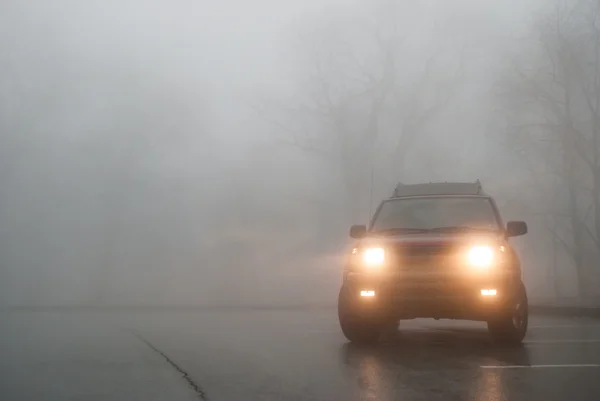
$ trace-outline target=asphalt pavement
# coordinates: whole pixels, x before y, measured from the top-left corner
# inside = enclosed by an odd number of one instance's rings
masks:
[[[300,401],[317,400],[359,400],[380,401],[403,400],[459,400],[600,401],[600,319],[532,316],[525,345],[519,348],[498,347],[490,342],[484,324],[473,322],[424,320],[402,321],[398,331],[390,330],[378,345],[358,346],[347,343],[339,329],[335,310],[179,310],[154,311],[26,311],[2,312],[0,330],[0,401],[21,400],[133,400],[154,401],[206,400],[217,401],[286,400]]]

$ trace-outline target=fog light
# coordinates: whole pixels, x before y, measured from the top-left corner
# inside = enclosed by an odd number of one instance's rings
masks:
[[[496,296],[497,294],[497,290],[495,289],[482,289],[481,291],[481,295],[484,296]]]
[[[362,290],[360,293],[361,297],[374,297],[375,295],[375,291],[371,290]]]

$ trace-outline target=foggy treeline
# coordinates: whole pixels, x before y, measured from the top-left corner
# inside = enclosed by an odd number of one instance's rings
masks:
[[[506,219],[525,219],[531,233],[514,241],[523,258],[526,282],[532,297],[597,296],[600,279],[600,67],[600,4],[593,0],[511,1],[339,1],[292,3],[270,1],[180,2],[51,2],[13,0],[0,4],[0,302],[10,305],[71,304],[196,304],[329,302],[336,299],[349,224],[364,222],[397,182],[482,180],[485,190],[496,197]]]

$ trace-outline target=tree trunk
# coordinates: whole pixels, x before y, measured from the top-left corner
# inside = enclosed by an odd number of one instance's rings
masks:
[[[552,242],[553,244],[552,248],[551,277],[553,285],[554,294],[557,298],[561,297],[561,293],[560,282],[558,274],[558,251],[557,251],[559,244],[556,237],[553,231]]]
[[[586,272],[583,255],[585,254],[584,230],[578,215],[576,189],[573,178],[568,176],[569,206],[570,224],[571,224],[573,235],[573,258],[577,275],[578,291],[578,295],[581,297],[587,297],[587,289]]]

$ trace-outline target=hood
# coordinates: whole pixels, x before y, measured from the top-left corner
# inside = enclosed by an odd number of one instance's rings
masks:
[[[360,240],[359,243],[363,245],[369,244],[390,245],[419,246],[454,245],[464,245],[474,243],[502,241],[502,234],[491,232],[489,233],[433,233],[411,234],[379,235],[371,235]]]

